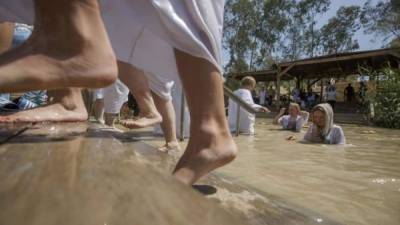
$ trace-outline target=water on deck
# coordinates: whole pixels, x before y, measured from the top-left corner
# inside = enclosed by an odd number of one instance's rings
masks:
[[[332,146],[317,144],[303,144],[299,142],[302,138],[306,129],[301,133],[295,133],[280,130],[277,126],[271,125],[272,120],[266,119],[258,119],[256,127],[257,134],[253,137],[249,136],[241,136],[237,138],[240,152],[236,161],[219,171],[233,182],[240,183],[253,188],[268,196],[273,196],[284,202],[309,210],[311,217],[318,221],[324,220],[312,214],[324,216],[342,224],[361,225],[400,225],[400,130],[385,129],[356,125],[342,125],[348,142],[348,146]],[[284,140],[289,136],[294,134],[298,140],[292,141]]]
[[[271,119],[257,119],[256,136],[241,136],[236,139],[240,150],[238,158],[231,164],[202,179],[196,188],[208,197],[208,201],[192,190],[178,183],[169,176],[181,152],[159,153],[154,147],[162,144],[162,138],[154,138],[151,133],[142,130],[125,133],[101,129],[93,125],[51,125],[0,129],[0,224],[182,224],[236,224],[271,225],[276,224],[295,225],[315,224],[396,225],[400,224],[400,131],[354,125],[343,125],[349,146],[331,146],[315,144],[303,144],[298,142],[304,134],[284,131],[271,124]],[[296,135],[297,141],[286,141],[288,135]]]

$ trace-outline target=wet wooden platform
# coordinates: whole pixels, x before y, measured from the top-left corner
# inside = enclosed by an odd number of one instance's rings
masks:
[[[141,141],[144,137],[139,133],[122,133],[89,123],[72,123],[68,124],[27,125],[19,126],[0,127],[0,225],[11,225],[81,225],[108,225],[141,224],[145,225],[158,224],[171,224],[175,225],[186,224],[219,224],[255,224],[288,224],[338,224],[331,220],[292,206],[270,196],[263,195],[214,174],[206,177],[194,189],[181,184],[169,176],[176,162],[176,157],[158,151],[153,147]]]

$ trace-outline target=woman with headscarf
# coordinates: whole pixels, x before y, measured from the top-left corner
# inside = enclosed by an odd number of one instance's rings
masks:
[[[327,103],[323,103],[316,106],[312,109],[312,121],[313,123],[308,130],[304,137],[304,140],[312,142],[330,144],[346,144],[345,136],[341,127],[333,123],[333,111],[331,106]]]
[[[299,104],[295,103],[290,103],[288,109],[288,115],[284,115],[286,108],[282,108],[279,113],[275,118],[273,122],[275,124],[279,124],[283,127],[282,128],[286,130],[290,130],[299,132],[303,126],[308,121],[309,113],[305,111],[301,111]]]

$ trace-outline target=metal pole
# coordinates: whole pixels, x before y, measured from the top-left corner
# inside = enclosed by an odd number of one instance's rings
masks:
[[[180,112],[181,110],[180,119],[180,141],[184,141],[184,129],[185,113],[185,98],[184,93],[182,88],[181,90],[181,107]]]
[[[322,77],[321,81],[321,85],[320,96],[320,102],[324,101],[323,100],[323,95],[324,91],[323,93],[324,85],[324,80]]]
[[[235,104],[237,105],[237,110],[236,125],[236,134],[234,135],[239,136],[239,132],[240,134],[239,130],[240,114],[240,106],[239,104]]]

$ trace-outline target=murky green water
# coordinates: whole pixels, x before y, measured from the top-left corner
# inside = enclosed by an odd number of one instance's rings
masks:
[[[276,196],[288,203],[317,212],[342,224],[361,225],[400,225],[400,130],[393,130],[353,125],[342,125],[349,145],[347,146],[332,146],[316,144],[304,144],[299,142],[303,137],[305,130],[301,133],[295,133],[280,130],[278,126],[271,125],[272,121],[268,119],[257,119],[256,136],[241,136],[236,138],[240,151],[238,158],[231,164],[219,170],[220,173],[231,178],[232,180],[259,190],[270,195]],[[295,135],[298,140],[292,141],[285,140],[290,135]]]

